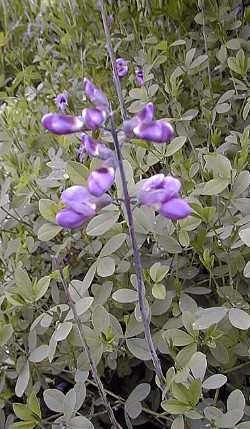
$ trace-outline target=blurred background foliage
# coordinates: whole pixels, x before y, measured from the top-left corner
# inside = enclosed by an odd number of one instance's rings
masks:
[[[117,127],[121,126],[119,111],[99,13],[94,0],[0,0],[0,223],[0,366],[0,428],[27,429],[35,427],[98,428],[111,427],[98,397],[97,389],[88,373],[88,364],[80,345],[70,311],[63,295],[53,256],[64,257],[66,276],[92,353],[118,419],[123,427],[188,429],[217,428],[250,428],[249,387],[250,364],[249,309],[250,248],[249,149],[250,109],[250,6],[248,1],[220,0],[106,0],[106,10],[114,18],[110,28],[116,56],[129,60],[129,75],[121,81],[128,114],[135,114],[149,100],[157,105],[157,117],[171,120],[177,137],[168,145],[152,145],[138,139],[122,146],[130,195],[135,194],[137,181],[160,172],[179,177],[193,209],[193,216],[177,223],[160,217],[152,209],[136,207],[133,212],[142,256],[146,292],[152,315],[152,331],[165,374],[169,399],[162,402],[154,377],[136,304],[134,269],[127,227],[120,205],[114,204],[103,210],[83,229],[75,232],[64,231],[55,224],[55,214],[60,206],[60,191],[72,184],[84,184],[90,171],[96,167],[98,161],[87,159],[81,164],[76,154],[79,144],[78,136],[60,137],[49,134],[41,128],[41,117],[49,111],[56,111],[54,97],[64,89],[70,93],[68,113],[79,114],[87,103],[83,93],[83,78],[88,77],[108,95],[115,110]],[[137,88],[134,71],[139,65],[145,72],[145,85]],[[113,197],[121,196],[119,179]]]

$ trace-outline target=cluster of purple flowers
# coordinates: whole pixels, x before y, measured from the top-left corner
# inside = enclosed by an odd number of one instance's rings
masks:
[[[118,77],[121,78],[125,77],[128,73],[128,61],[122,58],[118,58],[116,61],[116,66]],[[135,72],[135,79],[136,81],[139,86],[143,86],[145,82],[144,81],[144,73],[142,68],[137,68]]]
[[[45,128],[58,135],[76,133],[80,132],[81,145],[78,151],[81,161],[86,154],[92,157],[96,157],[103,161],[101,167],[91,172],[87,181],[87,186],[71,186],[61,193],[61,200],[65,207],[56,214],[56,223],[65,228],[78,228],[96,214],[98,210],[106,206],[112,202],[111,197],[106,193],[114,182],[115,176],[116,160],[114,152],[108,146],[86,134],[86,131],[94,131],[103,126],[110,113],[108,100],[105,94],[100,90],[88,79],[84,79],[84,90],[87,97],[94,106],[83,109],[81,117],[58,113],[48,113],[42,119],[42,123]],[[191,209],[187,202],[178,196],[181,185],[180,180],[162,174],[158,174],[145,181],[138,195],[139,204],[155,207],[165,217],[172,219],[181,219],[191,214]],[[153,103],[147,103],[139,113],[130,119],[123,122],[123,130],[126,136],[139,138],[151,141],[155,143],[165,143],[171,139],[174,133],[172,126],[164,121],[154,119],[155,110]],[[56,98],[56,104],[63,113],[67,106],[67,95],[65,91]],[[120,70],[122,74],[122,68],[128,65],[120,63]]]
[[[192,210],[187,201],[179,197],[179,193],[181,188],[181,182],[177,179],[171,176],[164,176],[164,174],[157,174],[146,180],[140,190],[138,196],[138,201],[143,205],[149,206],[153,206],[157,209],[159,209],[160,214],[165,217],[174,220],[182,219],[186,217],[191,214]]]

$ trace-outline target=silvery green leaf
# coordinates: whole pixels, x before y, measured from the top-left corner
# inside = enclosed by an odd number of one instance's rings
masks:
[[[227,382],[227,378],[225,375],[221,374],[216,374],[209,377],[203,382],[202,387],[207,390],[213,389],[217,389],[221,387]]]
[[[92,314],[92,322],[94,327],[98,333],[105,333],[108,329],[110,325],[110,318],[109,314],[105,308],[103,306],[99,305],[95,307]]]
[[[215,420],[216,425],[221,429],[227,428],[231,428],[237,424],[240,421],[244,414],[244,410],[240,409],[235,409],[227,411],[228,412],[221,416],[218,416]]]
[[[19,374],[16,382],[15,391],[16,396],[21,397],[22,397],[27,387],[29,382],[30,374],[29,362],[27,361],[26,361],[23,366],[21,371]]]
[[[67,425],[67,429],[94,429],[94,427],[92,423],[86,417],[82,416],[78,416],[74,417],[69,421]]]
[[[105,212],[95,216],[95,217],[91,219],[87,226],[86,231],[86,233],[90,236],[100,236],[107,232],[108,231],[114,226],[118,219],[120,215],[120,213],[116,211],[107,211],[109,210],[105,211]]]
[[[60,390],[54,389],[46,389],[43,394],[44,400],[46,404],[49,409],[55,412],[64,412],[64,406],[65,396]]]
[[[181,149],[184,145],[187,139],[187,137],[185,136],[178,136],[180,137],[175,137],[168,145],[166,151],[166,155],[164,155],[168,157],[173,155]]]
[[[171,426],[171,429],[184,429],[184,423],[183,416],[179,416],[175,418]]]
[[[59,324],[55,332],[55,340],[57,341],[61,341],[65,339],[66,339],[70,332],[72,328],[72,323],[70,322],[64,322]]]
[[[250,326],[250,317],[248,313],[243,310],[236,308],[231,308],[228,313],[229,319],[232,325],[237,328],[243,330],[248,330]]]
[[[194,353],[190,360],[188,365],[195,379],[203,380],[206,372],[207,366],[207,361],[205,353],[197,352],[195,353]]]
[[[97,274],[101,277],[108,277],[112,275],[114,273],[115,269],[115,259],[109,256],[105,256],[107,257],[99,257],[97,261]]]
[[[196,330],[203,330],[207,329],[211,326],[218,323],[224,318],[228,311],[228,309],[223,307],[210,307],[212,308],[208,308],[200,310],[197,319],[193,324],[193,329]]]
[[[142,361],[146,361],[151,359],[151,356],[149,352],[148,347],[145,340],[141,338],[131,338],[126,340],[126,343],[129,350],[136,358],[142,360]]]
[[[109,256],[115,252],[121,247],[125,240],[126,240],[127,236],[125,233],[121,233],[114,236],[110,239],[108,241],[104,246],[101,251],[99,255],[99,257],[103,258],[104,257]]]
[[[116,301],[120,303],[132,303],[137,301],[138,299],[138,295],[136,291],[132,289],[128,289],[124,288],[125,289],[120,289],[116,291],[112,294],[112,298]]]
[[[45,242],[53,239],[63,228],[60,226],[48,223],[46,223],[39,228],[38,233],[38,239]]]
[[[229,397],[228,395],[227,404],[227,409],[229,410],[238,409],[242,409],[244,410],[246,403],[245,398],[241,390],[237,389],[230,393]]]
[[[29,361],[34,362],[32,363],[40,362],[48,357],[48,353],[49,349],[48,345],[41,345],[32,351],[29,357]]]

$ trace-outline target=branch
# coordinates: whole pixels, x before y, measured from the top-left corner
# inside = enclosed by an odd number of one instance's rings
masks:
[[[119,101],[121,114],[123,120],[127,119],[127,116],[125,107],[125,103],[123,98],[121,86],[119,77],[117,73],[115,54],[112,45],[110,33],[109,28],[107,22],[107,18],[103,2],[103,0],[98,0],[97,5],[98,8],[100,8],[101,16],[106,39],[107,48],[111,63],[112,67],[113,77],[115,87]]]
[[[86,355],[90,365],[92,375],[94,380],[96,384],[101,398],[106,409],[114,429],[122,429],[121,425],[117,421],[114,414],[113,410],[109,402],[103,385],[98,373],[95,361],[93,359],[83,331],[81,321],[76,311],[75,306],[70,296],[66,280],[65,279],[63,271],[58,262],[56,261],[57,268],[59,272],[62,285],[63,285],[64,291],[68,304],[72,311],[76,324],[80,340],[84,351]]]

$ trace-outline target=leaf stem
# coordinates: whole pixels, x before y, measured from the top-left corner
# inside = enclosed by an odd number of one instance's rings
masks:
[[[95,382],[99,392],[101,398],[106,409],[114,429],[122,429],[122,426],[118,423],[116,419],[112,408],[109,402],[103,385],[98,373],[95,361],[92,357],[91,352],[86,340],[82,327],[81,321],[76,311],[75,306],[70,296],[67,283],[62,268],[56,260],[57,269],[58,269],[60,276],[61,283],[62,283],[66,299],[70,308],[71,308],[76,324],[79,336],[83,349],[86,355],[89,362],[93,378]]]

